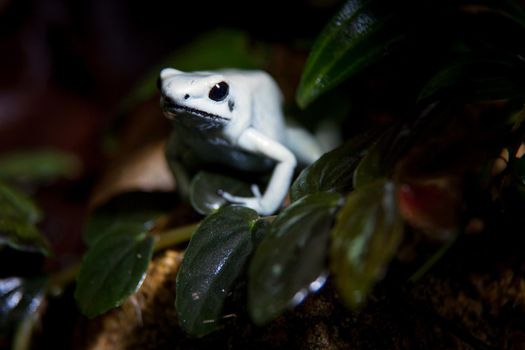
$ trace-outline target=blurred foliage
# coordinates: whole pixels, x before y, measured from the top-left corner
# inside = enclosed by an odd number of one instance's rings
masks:
[[[29,260],[23,253],[38,253],[48,257],[52,256],[51,246],[46,237],[40,230],[38,226],[44,215],[34,199],[28,196],[27,192],[34,194],[38,187],[50,184],[63,178],[70,178],[78,173],[80,166],[79,162],[73,155],[63,152],[47,150],[11,152],[0,156],[0,245],[5,245],[19,252],[14,254],[24,261]],[[20,327],[24,328],[29,337],[39,317],[39,312],[46,295],[48,286],[47,278],[42,271],[36,271],[32,274],[39,274],[43,276],[35,277],[10,276],[0,280],[0,337],[9,337]],[[29,339],[25,342],[29,345]]]
[[[40,307],[45,295],[47,284],[47,278],[43,277],[25,278],[11,277],[9,278],[0,279],[0,334],[5,335],[13,331],[13,327],[17,326],[21,321],[37,312]]]
[[[40,252],[46,255],[50,255],[49,245],[45,237],[41,234],[36,225],[41,218],[41,212],[32,201],[22,193],[7,185],[0,183],[0,243],[9,245],[11,247],[18,250]]]
[[[78,159],[74,156],[70,154],[52,150],[40,150],[36,151],[26,151],[12,152],[0,157],[0,178],[10,183],[21,184],[30,184],[33,186],[41,184],[45,184],[61,178],[71,178],[78,174],[80,170],[80,164]]]
[[[21,191],[43,185],[65,177],[70,177],[76,174],[80,166],[78,160],[72,155],[57,151],[25,151],[8,153],[0,157],[0,244],[6,244],[12,248],[19,250],[33,252],[39,252],[45,255],[50,255],[50,248],[46,238],[41,233],[37,227],[38,222],[42,219],[42,213],[33,200]]]
[[[403,236],[403,221],[397,209],[395,185],[391,182],[377,181],[353,192],[347,197],[345,205],[338,214],[336,224],[332,232],[332,241],[330,251],[331,270],[334,275],[334,281],[347,305],[354,308],[362,305],[374,284],[384,276],[386,267],[394,255]]]

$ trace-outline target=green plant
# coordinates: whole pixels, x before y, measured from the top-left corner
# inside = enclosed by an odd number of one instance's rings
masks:
[[[210,213],[193,234],[177,280],[177,308],[180,324],[190,335],[203,336],[219,328],[227,299],[247,281],[248,310],[255,324],[264,324],[301,302],[310,293],[318,291],[330,275],[343,300],[352,310],[358,310],[385,274],[407,232],[439,243],[435,255],[413,272],[416,277],[428,270],[461,235],[472,215],[471,191],[487,198],[492,191],[491,208],[516,222],[524,202],[524,161],[515,155],[522,141],[525,94],[525,11],[512,0],[495,2],[479,0],[453,2],[348,0],[318,38],[306,63],[297,94],[297,102],[300,107],[329,111],[330,93],[345,97],[351,108],[343,124],[347,141],[302,171],[291,187],[291,205],[272,218],[261,218],[250,209],[225,206],[215,210],[216,194],[202,185],[217,182],[233,193],[243,192],[248,185],[220,174],[202,173],[192,182],[192,204],[202,213]],[[96,240],[91,239],[92,225],[88,230],[89,251],[78,279],[77,300],[86,315],[93,316],[119,304],[139,286],[154,248],[147,233],[151,217],[141,216],[137,226],[134,219],[123,217],[121,227],[98,231]],[[105,273],[103,282],[96,274],[98,266],[91,261],[108,258],[109,246],[121,253],[121,259],[113,264],[112,277],[131,270],[131,278],[116,286]],[[503,148],[507,148],[511,156],[506,167],[493,174],[493,163]],[[101,304],[92,302],[96,296],[87,287],[94,282],[98,287],[96,297]],[[139,251],[142,260],[127,259]],[[100,220],[96,214],[91,222]]]
[[[43,235],[38,226],[43,217],[42,211],[31,197],[38,187],[53,182],[60,178],[73,176],[79,171],[79,164],[77,159],[71,155],[53,150],[42,150],[38,151],[21,151],[4,154],[0,158],[0,254],[6,254],[14,265],[22,265],[36,256],[49,257],[53,254],[47,238]],[[13,343],[13,348],[24,348],[22,343],[28,344],[29,336],[40,315],[42,304],[51,287],[48,274],[39,268],[27,274],[12,275],[4,276],[0,280],[0,308],[2,312],[0,319],[0,338],[7,338],[16,333]]]

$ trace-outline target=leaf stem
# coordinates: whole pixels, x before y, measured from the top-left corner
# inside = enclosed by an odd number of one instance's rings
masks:
[[[61,294],[67,285],[68,285],[75,280],[77,276],[81,266],[81,262],[79,261],[60,271],[56,273],[51,275],[49,279],[48,294],[56,296]]]
[[[156,233],[155,235],[157,239],[154,248],[154,253],[184,242],[189,240],[191,236],[200,223],[192,224]],[[48,289],[48,293],[52,295],[57,295],[61,294],[65,287],[74,281],[80,270],[81,262],[78,262],[50,276],[50,280]]]
[[[456,236],[445,244],[424,263],[409,279],[409,282],[413,283],[417,283],[435,264],[439,261],[456,241],[457,236]]]
[[[181,243],[188,241],[191,237],[193,233],[197,228],[201,224],[198,222],[169,230],[160,232],[156,235],[157,239],[154,248],[154,252],[157,252]]]
[[[31,314],[26,317],[21,323],[18,327],[15,333],[13,340],[12,350],[29,350],[31,347],[32,334],[34,329],[38,322],[38,318],[35,314]]]

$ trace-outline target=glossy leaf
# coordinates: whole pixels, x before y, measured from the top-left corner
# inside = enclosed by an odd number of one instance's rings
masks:
[[[359,72],[372,63],[378,60],[385,55],[391,46],[402,38],[403,34],[396,22],[398,21],[386,2],[371,0],[348,0],[342,8],[325,28],[316,40],[305,66],[301,81],[296,96],[297,103],[302,107],[306,106],[320,95],[336,86],[344,80]]]
[[[267,233],[258,247],[250,264],[249,277],[248,304],[250,314],[255,323],[262,324],[271,320],[287,309],[293,307],[302,302],[309,293],[314,292],[322,287],[327,276],[327,270],[326,261],[330,229],[334,218],[335,212],[341,201],[341,197],[338,193],[320,192],[305,197],[294,203],[279,214],[269,227]]]
[[[83,258],[82,265],[78,276],[75,297],[82,313],[88,317],[94,317],[122,304],[125,300],[139,288],[146,275],[148,265],[152,256],[154,244],[154,238],[143,231],[129,231],[103,236],[96,241]]]
[[[91,247],[95,244],[97,240],[103,237],[111,235],[128,234],[134,235],[149,231],[155,224],[158,219],[170,210],[173,204],[174,200],[171,196],[165,196],[158,194],[137,192],[139,193],[127,193],[114,198],[109,202],[94,211],[86,224],[84,232],[84,239],[87,245]]]
[[[27,151],[11,153],[0,157],[0,179],[11,182],[29,184],[37,184],[44,183],[56,180],[60,178],[68,178],[77,174],[80,168],[80,164],[78,159],[70,154],[58,151],[48,150],[41,150],[39,151]]]
[[[365,156],[359,162],[354,172],[353,179],[353,186],[356,190],[382,178],[388,177],[393,172],[393,168],[400,155],[406,146],[409,132],[401,129],[400,125],[394,125],[381,135],[378,139],[368,150]]]
[[[14,330],[17,325],[26,318],[36,313],[44,298],[47,282],[47,278],[39,278],[25,279],[17,277],[0,279],[0,334],[6,334]]]
[[[395,186],[390,182],[380,181],[351,193],[347,198],[346,203],[338,214],[336,224],[332,232],[332,241],[330,251],[330,266],[334,277],[334,281],[345,303],[351,308],[356,308],[362,305],[375,283],[382,279],[389,263],[394,255],[403,235],[403,223],[397,209]]]
[[[158,91],[156,87],[156,83],[161,69],[168,67],[172,67],[182,71],[209,70],[224,68],[232,68],[245,69],[261,67],[266,59],[266,55],[264,50],[255,50],[250,45],[248,35],[240,31],[229,29],[217,29],[193,39],[185,46],[178,48],[173,54],[169,55],[156,67],[151,70],[124,101],[122,106],[124,110],[129,108],[134,104],[148,99],[154,96]]]
[[[218,194],[218,190],[222,190],[236,196],[252,196],[252,193],[248,184],[237,179],[217,174],[205,172],[200,172],[192,179],[190,191],[190,200],[194,209],[201,214],[210,214],[224,205],[228,203],[223,197]]]
[[[45,237],[41,234],[36,226],[41,217],[40,211],[32,201],[24,195],[7,185],[0,182],[0,244],[6,244],[15,249],[33,252],[40,252],[46,255],[50,254],[49,245]]]
[[[334,150],[326,153],[314,163],[302,171],[291,187],[291,198],[292,202],[296,201],[306,195],[324,191],[336,191],[344,193],[352,188],[352,183],[355,169],[359,162],[366,152],[367,147],[371,145],[380,134],[379,131],[373,130],[353,138]]]
[[[176,296],[176,307],[180,326],[192,336],[203,336],[219,328],[223,316],[222,312],[225,301],[234,286],[235,282],[243,272],[248,258],[252,252],[254,244],[254,238],[251,231],[259,217],[257,213],[251,209],[238,206],[226,206],[208,216],[193,235],[187,249],[177,277]]]
[[[93,317],[119,305],[139,288],[146,274],[148,266],[152,256],[154,245],[154,238],[149,232],[166,209],[167,203],[174,199],[156,194],[140,193],[128,193],[114,198],[109,202],[95,211],[91,216],[86,226],[84,236],[88,249],[83,259],[76,286],[75,297],[82,313],[89,317]]]

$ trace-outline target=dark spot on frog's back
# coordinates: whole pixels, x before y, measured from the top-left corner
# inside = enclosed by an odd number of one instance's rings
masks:
[[[228,102],[228,107],[231,113],[233,111],[235,104],[235,103],[231,98]]]

